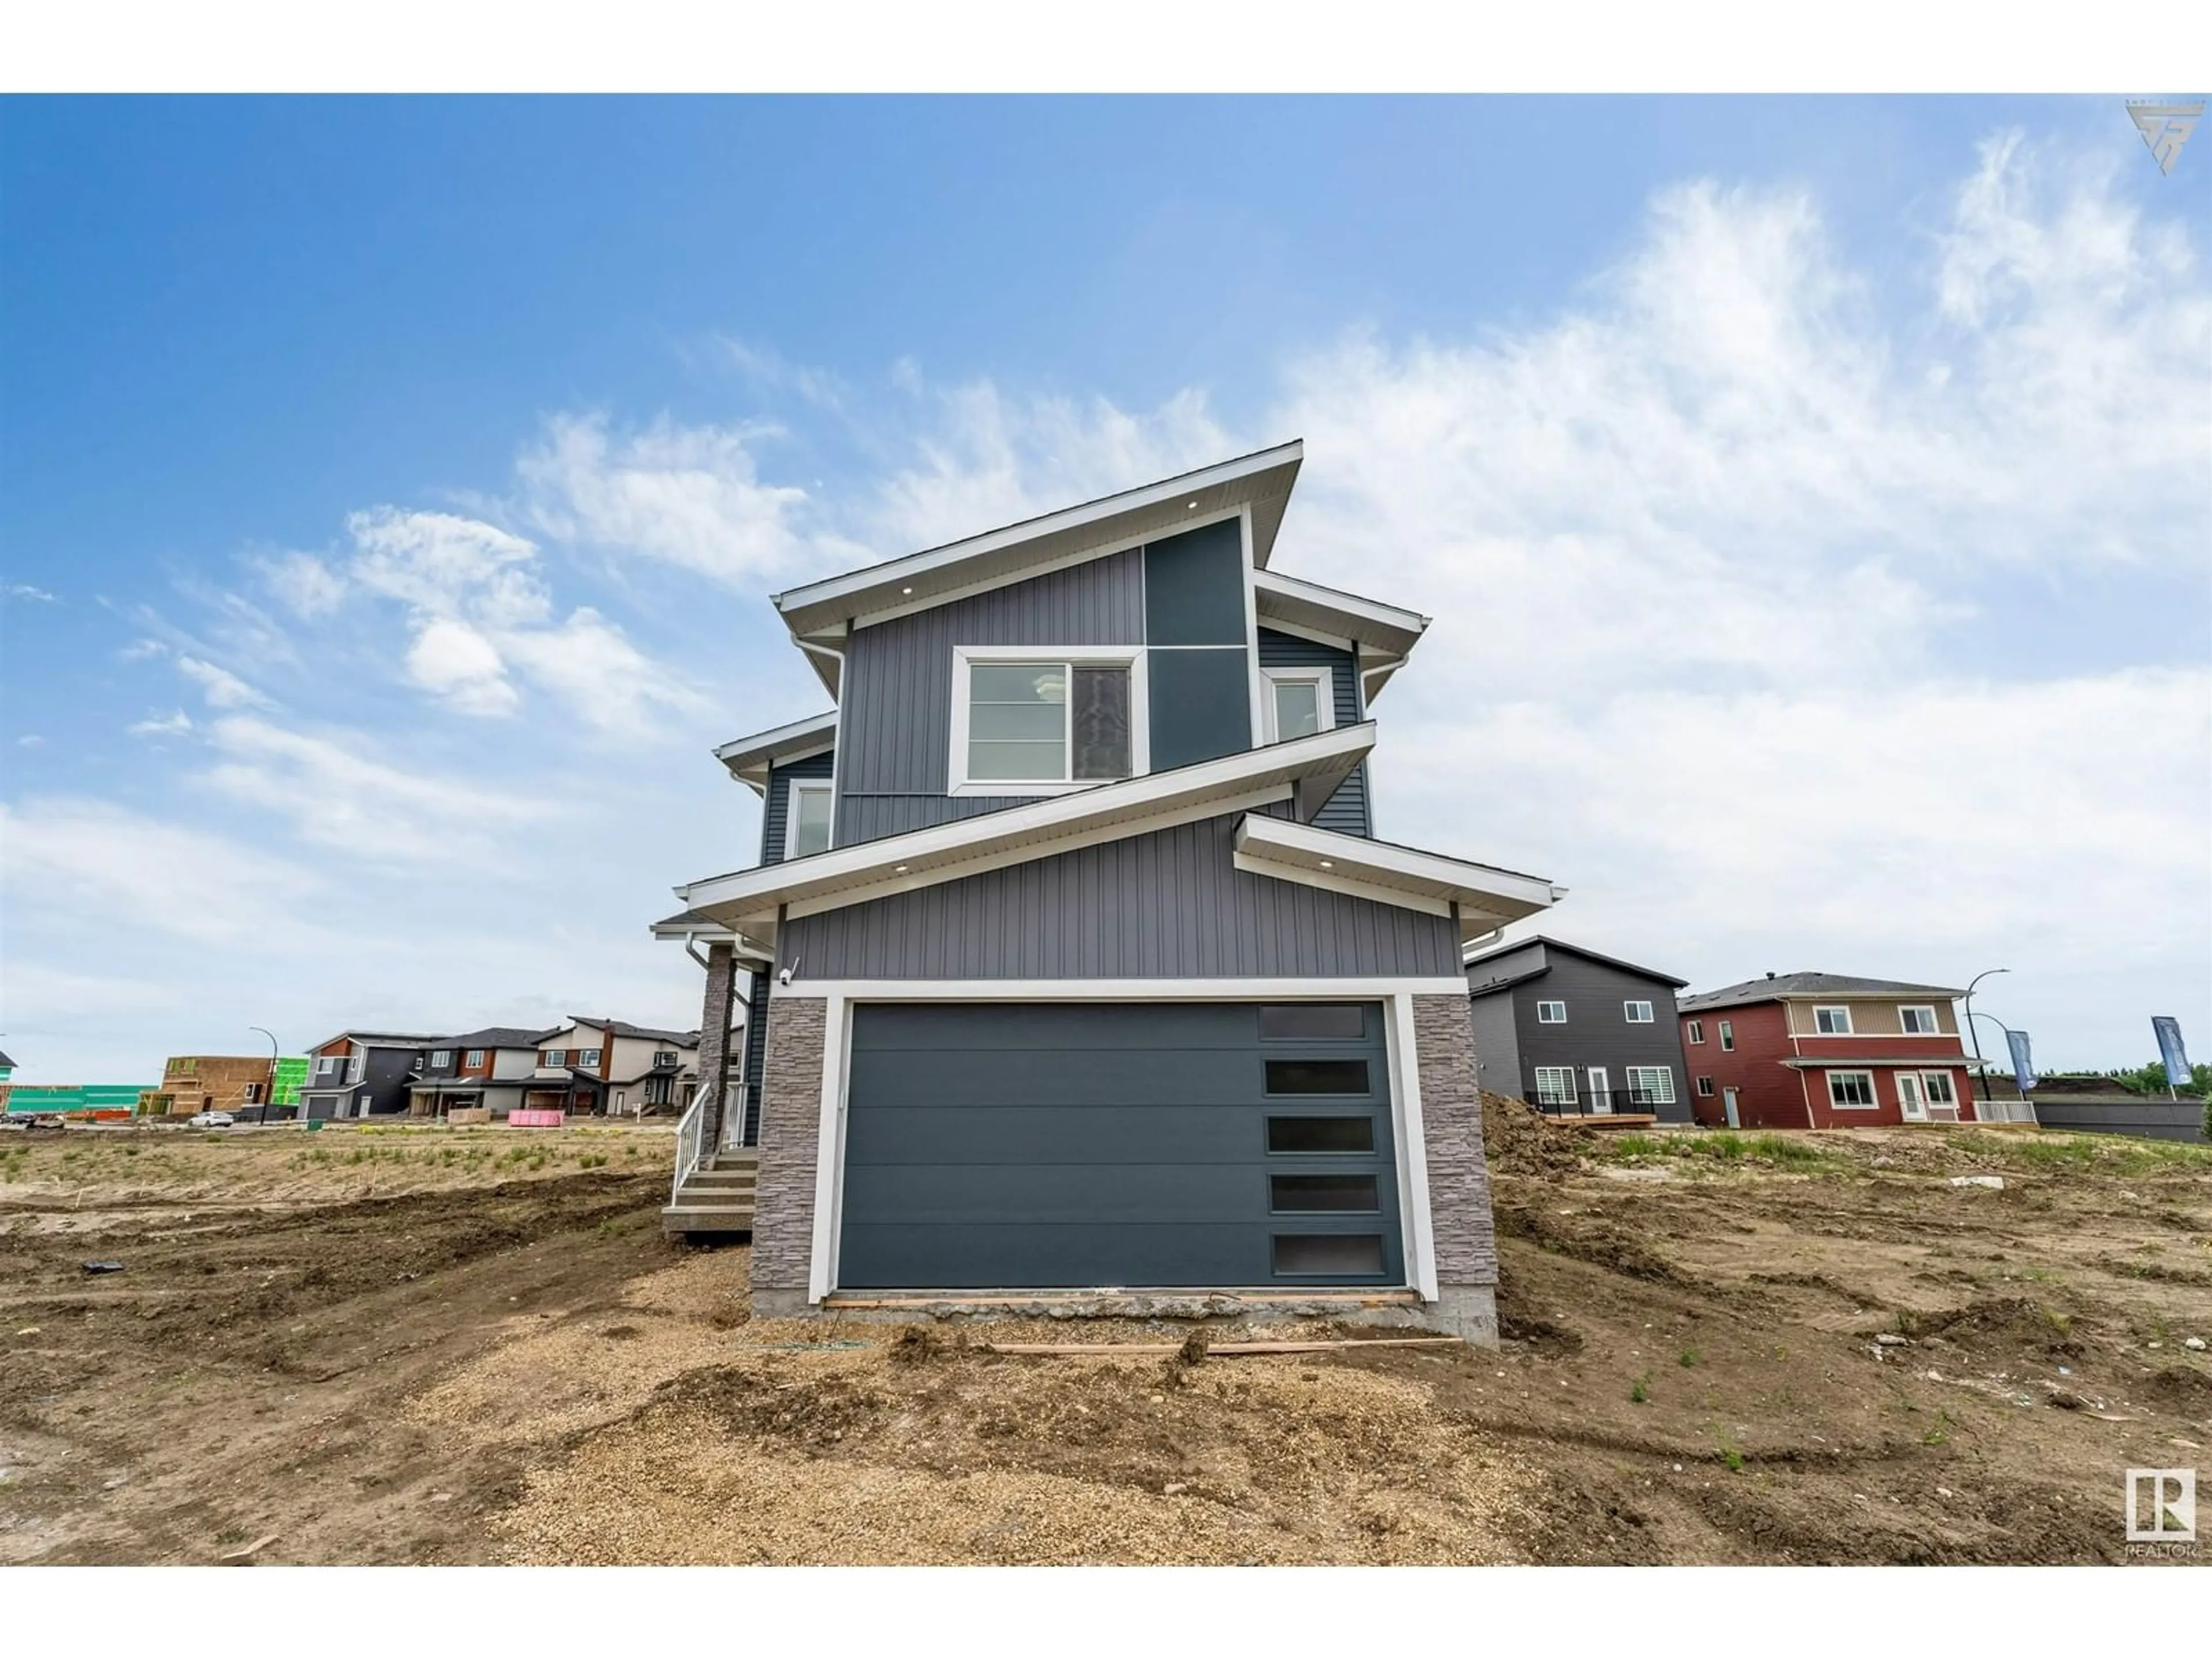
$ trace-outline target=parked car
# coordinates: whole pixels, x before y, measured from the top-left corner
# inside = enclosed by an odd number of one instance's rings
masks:
[[[232,1127],[234,1121],[231,1114],[224,1111],[210,1110],[196,1114],[189,1120],[190,1127],[197,1128],[220,1128]]]

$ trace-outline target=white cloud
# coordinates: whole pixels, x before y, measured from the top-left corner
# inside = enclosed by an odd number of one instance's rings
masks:
[[[477,629],[455,619],[439,617],[422,624],[406,655],[407,677],[419,687],[431,691],[459,712],[483,716],[503,716],[514,713],[520,698],[507,679],[498,648]]]
[[[57,596],[51,592],[29,584],[10,583],[0,587],[0,593],[12,599],[46,603],[58,603]]]
[[[165,654],[168,648],[162,641],[150,638],[141,638],[118,652],[119,659],[127,662],[141,661]]]
[[[640,737],[653,729],[655,710],[691,711],[704,707],[704,699],[669,669],[649,659],[594,610],[579,607],[558,629],[507,631],[499,635],[501,649],[528,676],[562,699],[574,718],[592,730],[615,736]]]
[[[547,615],[550,600],[533,568],[537,550],[531,542],[478,520],[448,514],[379,507],[350,514],[346,524],[355,550],[347,568],[353,580],[370,592],[401,600],[429,617],[469,612],[483,620],[512,626],[537,623]]]
[[[268,708],[269,699],[239,677],[219,665],[190,655],[179,655],[177,665],[179,672],[199,685],[210,706],[224,709],[252,707]]]
[[[43,736],[37,734],[23,734],[15,739],[18,745],[25,747],[37,747],[42,745],[46,741]]]
[[[210,739],[225,757],[206,776],[222,793],[286,818],[308,841],[364,859],[395,864],[493,864],[501,836],[521,823],[559,815],[559,807],[507,793],[405,771],[362,751],[357,744],[292,730],[255,716],[236,714],[216,720],[210,729]]]
[[[265,580],[283,604],[302,619],[313,620],[334,612],[343,603],[349,591],[344,576],[319,556],[295,551],[257,562]]]
[[[0,806],[0,829],[8,853],[0,872],[10,890],[9,907],[17,913],[65,909],[77,929],[110,928],[121,939],[145,927],[184,935],[211,945],[264,944],[295,931],[299,910],[320,890],[319,878],[266,851],[93,799],[59,798],[32,799],[17,807]]]
[[[763,483],[751,446],[774,432],[759,427],[681,427],[665,418],[641,430],[617,434],[604,416],[556,417],[517,464],[525,494],[522,510],[532,525],[553,539],[665,562],[733,586],[747,586],[809,565],[818,553],[810,498],[802,488]]]
[[[194,729],[194,722],[184,710],[178,709],[167,715],[153,715],[131,725],[127,729],[131,735],[147,738],[155,738],[186,735]]]

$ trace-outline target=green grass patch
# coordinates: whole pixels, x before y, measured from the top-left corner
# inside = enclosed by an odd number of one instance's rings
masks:
[[[1628,1398],[1632,1403],[1640,1404],[1648,1403],[1650,1397],[1650,1374],[1647,1372],[1633,1380],[1629,1391]]]

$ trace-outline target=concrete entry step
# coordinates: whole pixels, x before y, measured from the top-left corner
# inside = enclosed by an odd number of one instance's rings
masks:
[[[749,1233],[752,1228],[755,1212],[750,1201],[736,1204],[710,1200],[698,1201],[687,1191],[677,1202],[663,1207],[660,1214],[664,1233]]]

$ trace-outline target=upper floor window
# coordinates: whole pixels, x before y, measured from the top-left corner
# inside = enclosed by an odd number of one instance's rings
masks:
[[[428,1057],[428,1064],[431,1068],[443,1068],[448,1066],[451,1060],[451,1050],[437,1050],[431,1052]]]
[[[338,1062],[336,1057],[324,1056],[318,1059],[316,1071],[319,1077],[330,1076],[337,1067]]]
[[[1328,667],[1267,668],[1262,672],[1269,684],[1267,738],[1270,743],[1285,741],[1332,729],[1334,725],[1333,677]]]
[[[1566,1021],[1566,1004],[1562,1000],[1539,1000],[1536,1005],[1536,1016],[1540,1024],[1561,1024]]]
[[[1702,1044],[1705,1040],[1703,1023],[1701,1019],[1692,1019],[1686,1022],[1686,1042],[1694,1044]]]
[[[485,1051],[482,1049],[473,1049],[465,1052],[465,1066],[468,1068],[475,1068],[483,1066],[485,1060]]]
[[[1146,726],[1141,676],[1134,672],[1135,647],[1113,647],[1056,655],[965,647],[957,651],[951,787],[954,793],[1048,793],[1133,775],[1146,770]]]
[[[1723,1020],[1718,1023],[1717,1031],[1719,1045],[1723,1051],[1733,1051],[1735,1046],[1731,1020]]]
[[[543,1051],[540,1062],[544,1067],[556,1068],[564,1066],[567,1058],[567,1050],[554,1048]]]
[[[784,854],[787,859],[794,859],[828,850],[831,843],[834,785],[827,781],[792,781],[789,787]]]
[[[1626,1023],[1644,1024],[1654,1023],[1653,1005],[1650,1000],[1632,1000],[1624,1002],[1624,1015]]]
[[[596,1068],[600,1062],[601,1050],[594,1048],[580,1050],[578,1055],[577,1064],[586,1069]]]
[[[1900,1008],[1899,1012],[1902,1031],[1909,1035],[1937,1035],[1939,1030],[1936,1008],[1932,1006],[1905,1006]]]
[[[678,1065],[678,1056],[674,1051],[657,1051],[653,1057],[653,1065],[655,1068],[672,1069]]]
[[[1814,1012],[1816,1033],[1833,1035],[1852,1035],[1852,1025],[1850,1008],[1844,1006],[1815,1006]]]

